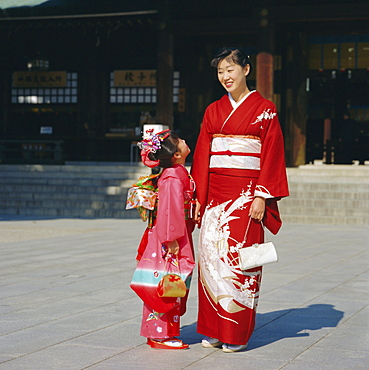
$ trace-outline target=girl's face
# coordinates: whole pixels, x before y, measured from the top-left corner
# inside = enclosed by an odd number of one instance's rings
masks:
[[[187,157],[187,156],[190,152],[190,150],[188,146],[185,141],[186,140],[180,139],[179,138],[179,142],[177,146],[179,151],[181,155]]]
[[[185,141],[186,140],[180,139],[177,145],[178,151],[174,154],[173,161],[174,159],[173,163],[177,163],[184,164],[186,159],[186,158],[190,152],[190,150]]]
[[[224,59],[218,64],[218,79],[227,92],[231,94],[233,98],[239,97],[247,88],[246,81],[246,77],[249,72],[249,65],[246,65],[244,68],[241,66],[232,62],[230,62]]]

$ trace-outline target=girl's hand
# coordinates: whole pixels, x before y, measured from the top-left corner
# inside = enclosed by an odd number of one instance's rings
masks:
[[[167,248],[168,246],[168,253],[172,253],[173,254],[178,255],[179,251],[179,246],[177,240],[171,242],[168,242]]]
[[[197,199],[196,200],[196,205],[194,215],[194,220],[196,224],[197,222],[199,229],[201,225],[201,220],[200,213],[201,205]]]
[[[263,219],[265,211],[265,198],[259,197],[255,197],[255,198],[252,203],[250,209],[249,216],[254,219],[261,221]]]

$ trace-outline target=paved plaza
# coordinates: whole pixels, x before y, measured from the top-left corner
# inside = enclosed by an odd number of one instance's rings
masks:
[[[331,369],[369,369],[369,231],[368,226],[284,224],[278,236],[267,235],[275,244],[279,253],[279,262],[265,267],[261,289],[256,329],[245,352],[227,354],[218,349],[205,349],[200,346],[201,336],[196,333],[197,293],[197,274],[193,280],[187,312],[182,319],[181,339],[190,344],[190,349],[181,351],[157,350],[150,348],[139,334],[142,303],[128,286],[135,267],[135,252],[145,225],[141,220],[103,219],[42,219],[13,216],[0,217],[0,370],[21,370],[82,369],[105,370],[138,369],[192,370],[205,369],[290,370]],[[194,236],[196,245],[198,234],[196,230]]]

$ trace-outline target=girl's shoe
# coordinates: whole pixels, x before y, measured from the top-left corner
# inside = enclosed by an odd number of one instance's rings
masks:
[[[147,338],[147,344],[151,346],[152,348],[161,349],[186,349],[190,346],[189,345],[184,343],[180,340],[174,337],[175,338],[163,339],[153,339]]]
[[[247,344],[245,345],[236,345],[228,344],[224,343],[222,347],[223,351],[224,352],[228,353],[237,352],[244,350],[247,348]]]
[[[202,345],[204,348],[208,348],[221,347],[223,343],[217,339],[209,337],[205,337],[202,341]]]

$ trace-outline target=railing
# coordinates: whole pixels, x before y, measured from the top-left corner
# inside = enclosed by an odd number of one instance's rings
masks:
[[[63,141],[43,140],[2,140],[0,143],[0,163],[16,164],[20,163],[27,164],[41,163],[58,164],[63,163],[63,151],[62,147]]]

